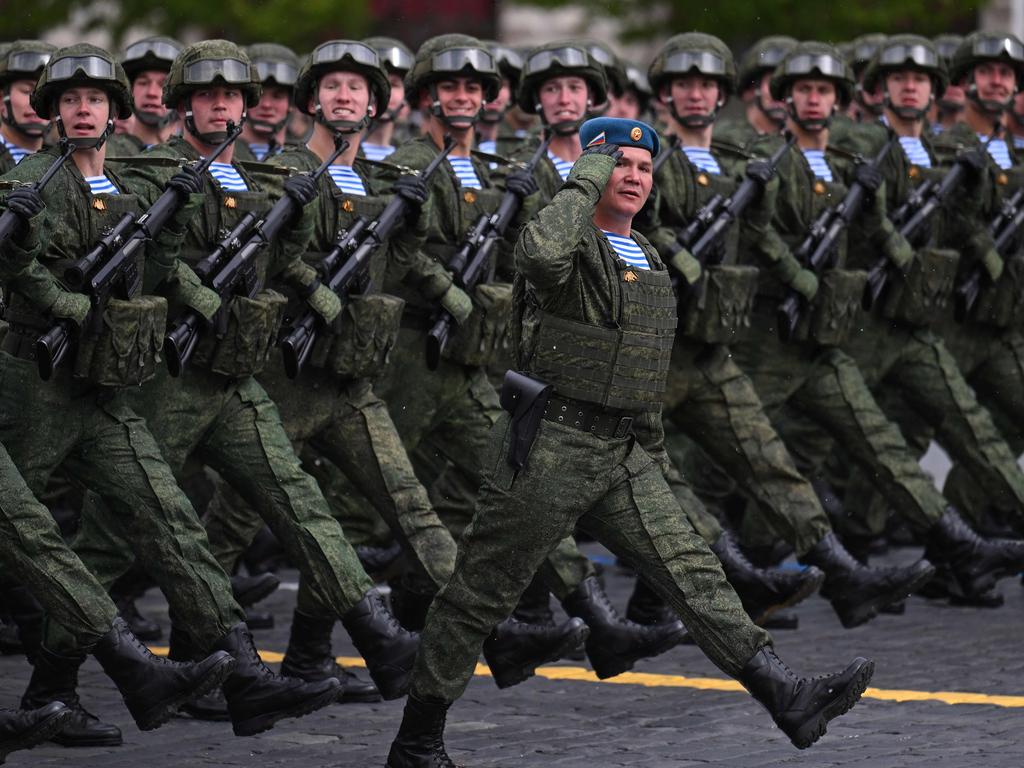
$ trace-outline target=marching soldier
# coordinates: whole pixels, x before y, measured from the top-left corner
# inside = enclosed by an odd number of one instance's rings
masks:
[[[130,82],[133,101],[133,115],[128,124],[131,130],[117,133],[111,137],[109,151],[112,157],[131,157],[149,147],[163,143],[177,131],[177,113],[165,106],[162,99],[163,89],[171,65],[182,49],[182,44],[173,38],[158,36],[144,38],[129,45],[120,61]]]
[[[2,99],[2,121],[0,127],[0,174],[7,173],[26,157],[41,150],[49,123],[35,112],[31,104],[31,96],[39,76],[55,48],[41,41],[21,40],[8,45],[0,54],[0,95]]]

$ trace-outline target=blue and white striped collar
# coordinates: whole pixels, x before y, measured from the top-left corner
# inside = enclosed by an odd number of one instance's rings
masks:
[[[632,237],[627,237],[605,230],[601,230],[620,259],[631,266],[639,269],[650,270],[651,268],[646,256],[641,248]]]
[[[708,148],[692,146],[682,146],[680,148],[690,162],[700,170],[713,175],[721,175],[721,168],[717,160]]]

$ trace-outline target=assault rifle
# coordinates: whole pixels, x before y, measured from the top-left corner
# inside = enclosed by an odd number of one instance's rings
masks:
[[[373,255],[405,219],[410,203],[399,195],[394,195],[378,216],[370,222],[362,215],[345,231],[322,261],[319,267],[323,283],[345,301],[364,281]],[[280,343],[286,375],[292,379],[297,377],[311,354],[317,337],[325,323],[319,314],[309,308],[291,327]],[[426,183],[446,159],[454,145],[454,140],[447,136],[442,150],[419,174]]]
[[[229,303],[234,295],[243,295],[251,298],[258,292],[260,283],[256,268],[256,256],[275,239],[282,229],[292,221],[301,209],[300,204],[288,194],[283,194],[265,215],[256,222],[253,214],[248,226],[242,226],[248,216],[243,218],[231,233],[197,264],[195,270],[205,286],[217,293],[221,303],[213,319],[214,332],[221,338],[227,333],[229,318]],[[179,377],[195,349],[206,321],[197,310],[188,309],[178,319],[164,338],[163,349],[171,377]],[[337,133],[333,152],[309,176],[315,183],[326,172],[334,161],[350,144]]]
[[[865,200],[866,190],[862,183],[856,180],[850,186],[844,199],[836,205],[826,208],[812,224],[807,234],[793,254],[801,265],[820,277],[831,263],[836,245],[840,236],[859,213]],[[792,289],[777,309],[777,325],[780,338],[784,341],[790,341],[808,302],[797,292]],[[885,159],[897,139],[892,136],[870,162],[869,167],[877,169]]]
[[[455,284],[468,293],[472,292],[490,270],[491,255],[498,242],[522,207],[523,200],[511,191],[506,190],[494,214],[482,214],[468,233],[459,249],[450,261],[448,267],[453,274]],[[433,317],[433,326],[428,334],[426,348],[427,365],[431,371],[436,369],[450,337],[455,318],[443,308],[439,308]],[[532,174],[545,154],[554,134],[549,132],[523,168]]]
[[[53,177],[67,161],[76,149],[76,145],[65,138],[60,141],[61,150],[60,154],[41,177],[32,184],[32,188],[37,192],[41,192]],[[23,224],[23,219],[11,210],[5,210],[0,216],[0,244],[4,243],[16,234]]]

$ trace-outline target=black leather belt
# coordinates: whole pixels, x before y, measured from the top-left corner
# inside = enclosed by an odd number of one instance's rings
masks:
[[[630,434],[634,417],[627,412],[604,407],[587,402],[554,394],[549,399],[543,416],[545,420],[584,431],[605,439],[616,438],[623,438]]]

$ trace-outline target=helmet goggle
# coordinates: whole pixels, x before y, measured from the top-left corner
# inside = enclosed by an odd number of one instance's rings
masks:
[[[376,53],[381,61],[387,66],[396,70],[407,71],[412,68],[414,62],[414,58],[411,53],[396,46],[377,48]]]
[[[783,59],[789,49],[781,47],[772,46],[759,51],[757,55],[758,63],[759,67],[765,67],[774,69]]]
[[[253,61],[261,82],[267,82],[272,80],[279,85],[293,87],[297,81],[298,73],[297,68],[292,65],[285,62],[262,60]]]
[[[803,75],[810,76],[817,73],[824,77],[837,78],[846,78],[846,65],[842,60],[830,54],[822,54],[799,54],[787,60],[783,66],[783,74],[791,76],[799,76]]]
[[[70,79],[80,72],[90,79],[115,80],[115,66],[113,61],[97,56],[78,56],[58,59],[49,65],[49,81],[56,81]]]
[[[188,84],[210,84],[218,77],[230,84],[247,84],[251,82],[250,67],[240,59],[228,59],[210,59],[197,61],[185,66],[183,74],[183,83]]]
[[[972,52],[975,56],[996,58],[1004,55],[1016,61],[1024,61],[1024,45],[1018,40],[1012,37],[985,37],[973,41]]]
[[[123,63],[150,57],[171,62],[181,53],[181,48],[168,42],[162,41],[147,41],[143,40],[129,45],[122,60]]]
[[[467,68],[483,74],[497,74],[494,57],[487,51],[480,48],[456,48],[443,51],[433,56],[432,61],[432,68],[435,73],[444,72],[457,73]]]
[[[644,73],[634,66],[627,66],[626,71],[628,81],[629,80],[631,87],[641,94],[650,94],[651,91],[649,83]]]
[[[551,69],[557,63],[566,68],[581,68],[589,65],[590,59],[586,50],[575,47],[564,47],[535,53],[528,57],[524,65],[523,72],[524,76],[528,76]]]
[[[28,73],[35,72],[43,68],[49,61],[51,57],[50,53],[31,51],[24,51],[12,54],[8,57],[7,64],[7,68],[8,72],[23,72]]]
[[[939,64],[938,54],[933,48],[920,44],[904,45],[900,44],[882,48],[878,55],[878,64],[889,66],[907,64],[912,64],[925,68],[937,68]]]
[[[940,56],[947,61],[951,59],[956,52],[960,45],[960,42],[956,40],[944,40],[934,44]]]
[[[314,66],[340,62],[343,58],[348,57],[354,62],[361,65],[375,68],[380,66],[380,57],[377,51],[366,45],[359,43],[351,43],[334,42],[323,44],[314,50],[311,61]],[[388,50],[404,53],[398,48],[387,49]]]
[[[677,51],[667,56],[664,64],[663,73],[687,74],[695,69],[701,74],[722,76],[726,76],[726,63],[722,57],[709,51]]]
[[[855,46],[852,59],[856,63],[865,63],[871,59],[879,48],[879,44],[874,42],[864,42]]]
[[[501,64],[508,64],[512,69],[521,70],[523,66],[523,60],[519,53],[512,49],[504,46],[494,46],[492,50],[497,61]]]
[[[616,65],[616,62],[611,54],[600,46],[594,45],[588,47],[588,50],[591,56],[603,66],[608,67],[612,67]]]

